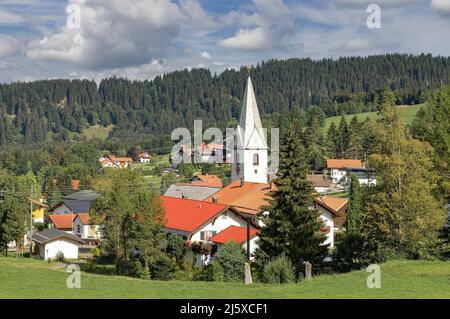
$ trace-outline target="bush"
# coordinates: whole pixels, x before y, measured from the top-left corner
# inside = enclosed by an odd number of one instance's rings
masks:
[[[294,268],[290,259],[283,254],[280,256],[273,259],[266,264],[263,269],[262,275],[264,283],[275,284],[283,284],[295,282]]]
[[[372,263],[377,263],[384,262],[385,260],[393,257],[391,252],[386,249],[383,250],[366,242],[360,234],[342,234],[340,238],[337,239],[336,251],[333,257],[334,268],[339,272],[347,272],[361,269]]]
[[[59,251],[56,255],[55,260],[59,262],[63,262],[65,261],[65,257],[63,252]]]
[[[100,257],[101,253],[101,250],[97,247],[95,247],[91,249],[91,252],[94,258],[96,258],[96,259]]]
[[[217,253],[215,259],[213,263],[218,263],[223,268],[225,281],[239,281],[244,279],[244,267],[246,260],[246,258],[242,248],[238,243],[234,242],[230,242],[223,245],[222,249]]]
[[[165,254],[160,254],[160,255],[156,257],[154,261],[151,263],[150,268],[151,277],[152,279],[161,280],[169,280],[173,278],[175,270],[176,270],[176,265],[175,261]]]
[[[217,282],[223,282],[224,280],[224,270],[221,265],[217,262],[213,262],[205,268],[205,279],[206,281]]]

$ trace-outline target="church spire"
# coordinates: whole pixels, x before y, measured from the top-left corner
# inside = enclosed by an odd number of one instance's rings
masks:
[[[267,146],[263,130],[260,116],[254,92],[253,85],[249,74],[247,81],[247,83],[244,95],[239,124],[240,128],[244,130],[241,142],[245,148],[254,146],[258,148],[267,148]],[[252,138],[257,133],[259,141],[253,140],[252,142]],[[248,143],[254,144],[255,142],[260,145],[251,145]]]
[[[244,95],[239,123],[237,130],[237,139],[235,149],[235,158],[232,166],[232,181],[240,179],[245,182],[262,183],[267,183],[268,177],[268,149],[263,128],[250,75],[249,74]]]

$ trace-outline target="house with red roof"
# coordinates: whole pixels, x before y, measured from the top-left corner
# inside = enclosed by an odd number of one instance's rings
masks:
[[[258,226],[246,218],[236,210],[227,205],[204,201],[194,200],[190,199],[161,196],[162,204],[165,210],[165,214],[166,222],[163,231],[176,234],[185,238],[189,243],[200,242],[212,244],[211,251],[207,254],[197,254],[197,264],[207,264],[210,259],[221,245],[228,241],[235,241],[242,244],[246,249],[246,233],[247,223],[249,222],[252,235],[250,245],[250,251],[253,252],[256,248]],[[242,230],[245,230],[245,236],[242,235]],[[215,237],[216,241],[211,240]]]
[[[73,233],[73,220],[76,215],[70,214],[49,214],[47,217],[48,224],[50,229],[57,229],[63,231],[70,232],[68,233]]]
[[[326,162],[326,167],[329,171],[330,176],[333,182],[337,184],[345,180],[346,175],[349,168],[358,169],[364,168],[363,167],[361,160],[353,159],[328,159]]]
[[[74,233],[76,234],[86,242],[95,242],[101,239],[101,233],[99,225],[92,225],[90,215],[87,213],[81,213],[76,215],[74,219],[73,224]]]

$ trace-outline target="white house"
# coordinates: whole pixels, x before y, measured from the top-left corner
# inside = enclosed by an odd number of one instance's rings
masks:
[[[347,171],[346,176],[346,184],[350,186],[351,180],[351,175],[354,174],[357,178],[361,186],[375,186],[376,184],[376,174],[373,172],[365,168],[359,168],[347,167],[346,170]]]
[[[120,157],[111,156],[107,157],[102,157],[98,160],[103,168],[128,168],[131,164],[133,160],[131,159],[133,158],[125,157]]]
[[[227,240],[234,240],[242,244],[242,233],[236,232],[236,229],[246,229],[247,225],[247,220],[240,214],[229,206],[210,202],[193,200],[189,199],[161,196],[162,203],[165,210],[165,214],[166,222],[163,231],[176,234],[184,237],[189,244],[202,243],[211,245],[212,250],[204,254],[197,254],[197,263],[205,265],[209,263],[210,259],[221,245]],[[256,240],[254,235],[259,227],[252,222],[250,222],[251,233],[253,233],[250,250],[252,253],[256,248]],[[230,232],[229,226],[233,226],[234,232]],[[212,241],[213,237],[219,238],[216,242]],[[244,248],[246,248],[246,238],[244,238]]]
[[[59,230],[55,229],[47,229],[43,231],[35,234],[34,234],[32,239],[36,244],[36,250],[39,254],[39,256],[45,260],[49,260],[57,258],[59,253],[63,254],[65,259],[78,259],[79,246],[84,243],[78,236]]]
[[[147,152],[143,152],[138,154],[138,162],[143,163],[149,163],[151,159],[151,155]]]
[[[352,168],[363,168],[361,160],[345,159],[330,159],[326,161],[326,167],[329,171],[330,176],[334,184],[341,183],[345,183],[346,181],[345,177],[347,176],[347,168],[351,167]]]
[[[74,233],[79,236],[85,241],[88,242],[95,241],[101,238],[100,225],[91,225],[90,222],[91,220],[89,214],[84,213],[82,214],[77,214],[73,222],[74,229]]]

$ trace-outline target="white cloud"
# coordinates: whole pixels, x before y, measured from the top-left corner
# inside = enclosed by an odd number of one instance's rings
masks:
[[[233,11],[220,20],[225,25],[231,25],[236,24],[241,27],[233,36],[223,39],[218,42],[219,46],[228,48],[239,49],[247,51],[256,50],[265,50],[282,46],[284,40],[287,35],[291,34],[295,26],[289,8],[284,4],[283,0],[253,0],[253,9],[255,12],[251,14]]]
[[[450,14],[450,0],[432,0],[431,4],[429,5],[435,10],[436,10],[441,13],[446,14]]]
[[[81,9],[81,28],[74,28],[62,27],[59,32],[49,35],[44,43],[40,38],[31,42],[28,47],[27,55],[31,58],[37,60],[66,62],[81,67],[95,69],[112,69],[146,64],[153,60],[163,59],[167,52],[168,47],[179,31],[179,26],[178,22],[182,16],[179,6],[168,0],[70,0],[69,4],[79,5]]]
[[[208,60],[212,59],[211,54],[209,52],[205,51],[204,51],[200,53],[201,58]]]
[[[261,50],[268,49],[272,47],[273,40],[270,34],[270,30],[267,30],[261,27],[258,27],[254,29],[240,29],[235,36],[219,41],[219,45],[223,47],[236,49],[249,50]]]
[[[11,36],[4,34],[0,34],[0,59],[9,57],[10,56],[15,53],[20,49],[20,45],[19,41],[15,38]]]

